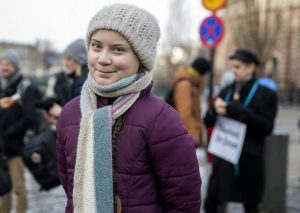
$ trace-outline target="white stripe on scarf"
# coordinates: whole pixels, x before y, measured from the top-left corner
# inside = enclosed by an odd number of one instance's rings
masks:
[[[131,76],[127,78],[108,86],[99,86],[90,75],[84,84],[82,90],[80,102],[80,105],[82,117],[80,124],[80,130],[78,140],[74,178],[73,198],[74,212],[77,213],[96,213],[97,211],[96,205],[95,178],[100,178],[94,176],[94,153],[93,155],[94,147],[94,132],[95,128],[93,121],[94,114],[97,109],[97,95],[105,97],[119,97],[112,106],[112,122],[127,111],[136,101],[140,95],[140,92],[150,84],[152,80],[151,74],[148,71],[141,74],[137,74],[137,79],[132,80],[134,76]],[[126,86],[122,85],[122,81],[125,81],[130,78],[133,82]],[[98,134],[106,134],[100,132]]]

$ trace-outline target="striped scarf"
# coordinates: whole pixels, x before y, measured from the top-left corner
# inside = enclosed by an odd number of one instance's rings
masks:
[[[74,177],[73,199],[74,209],[75,213],[114,213],[113,173],[112,156],[112,126],[116,119],[127,111],[136,101],[140,95],[140,92],[148,86],[151,82],[152,78],[150,72],[144,72],[133,75],[109,85],[103,86],[98,85],[90,74],[87,79],[82,88],[80,100],[80,107],[82,116],[80,124],[79,138],[78,139]],[[97,95],[101,97],[118,97],[112,105],[105,106],[97,109]]]

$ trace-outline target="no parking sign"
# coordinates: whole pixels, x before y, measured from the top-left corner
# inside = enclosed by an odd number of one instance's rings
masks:
[[[201,40],[204,46],[211,48],[215,47],[221,40],[224,34],[224,25],[222,19],[221,19],[215,15],[213,15],[208,17],[201,23],[199,32]]]

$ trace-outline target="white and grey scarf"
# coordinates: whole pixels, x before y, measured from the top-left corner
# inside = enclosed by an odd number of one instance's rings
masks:
[[[80,124],[80,129],[77,147],[76,160],[74,176],[73,200],[74,210],[75,213],[114,213],[113,173],[112,152],[112,127],[115,120],[129,109],[136,101],[140,95],[140,92],[148,86],[152,80],[150,72],[143,72],[131,76],[106,86],[102,86],[98,85],[90,74],[84,84],[81,92],[80,107],[82,116]],[[117,97],[116,101],[111,105],[105,106],[97,109],[97,95],[101,97]]]

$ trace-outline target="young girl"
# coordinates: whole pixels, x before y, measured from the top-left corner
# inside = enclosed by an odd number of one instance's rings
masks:
[[[199,213],[201,201],[200,189],[201,182],[195,150],[195,143],[183,127],[174,109],[161,100],[150,93],[152,85],[151,71],[154,65],[160,32],[159,26],[154,16],[145,10],[132,5],[124,4],[115,4],[99,11],[92,19],[89,25],[86,39],[88,52],[88,59],[89,75],[82,89],[81,96],[74,99],[65,106],[60,116],[57,126],[57,148],[58,166],[61,181],[68,198],[66,212],[99,212],[103,213],[118,212],[147,212],[151,213],[166,212],[184,212]]]

